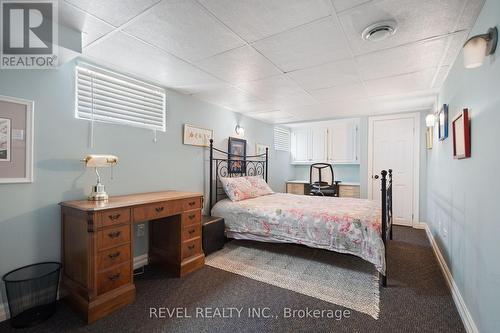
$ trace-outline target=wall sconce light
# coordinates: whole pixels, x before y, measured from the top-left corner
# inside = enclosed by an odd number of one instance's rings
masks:
[[[492,27],[494,28],[490,28],[486,34],[478,35],[472,37],[467,40],[463,47],[464,64],[465,68],[470,69],[476,68],[481,66],[484,62],[485,57],[491,55],[495,53],[497,44],[498,36],[498,31],[496,27]]]
[[[427,128],[427,132],[426,139],[427,137],[426,145],[427,149],[432,149],[433,147],[433,132],[436,119],[435,115],[433,114],[428,114],[425,119]]]
[[[245,130],[242,126],[238,125],[236,125],[235,130],[236,134],[240,136],[244,136]]]

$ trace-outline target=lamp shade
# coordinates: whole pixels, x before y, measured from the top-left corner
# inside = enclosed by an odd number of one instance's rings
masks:
[[[425,119],[426,123],[426,126],[429,127],[433,127],[435,123],[435,115],[433,114],[428,114]]]
[[[477,37],[469,40],[464,46],[463,54],[464,58],[464,67],[470,69],[480,67],[483,63],[485,58],[488,45],[488,41],[481,37]]]
[[[103,155],[92,154],[85,156],[83,160],[86,164],[86,167],[107,167],[111,166],[116,165],[118,161],[118,157],[113,155]]]

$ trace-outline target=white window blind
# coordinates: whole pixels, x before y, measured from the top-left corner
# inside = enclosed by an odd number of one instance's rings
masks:
[[[275,150],[286,151],[290,151],[290,132],[288,129],[276,127],[274,129],[274,146]]]
[[[76,99],[75,114],[76,118],[94,121],[121,124],[161,131],[165,131],[166,123],[166,94],[164,89],[117,73],[87,64],[80,63],[76,68]]]

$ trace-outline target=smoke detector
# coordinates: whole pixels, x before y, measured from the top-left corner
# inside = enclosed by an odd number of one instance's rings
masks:
[[[397,22],[393,20],[388,20],[384,21],[381,21],[371,25],[364,29],[362,33],[362,38],[366,40],[373,41],[378,42],[376,41],[381,41],[388,38],[396,33],[397,29]]]

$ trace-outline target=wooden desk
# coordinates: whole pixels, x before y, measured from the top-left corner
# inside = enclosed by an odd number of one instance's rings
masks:
[[[62,286],[68,293],[68,300],[72,306],[82,313],[89,324],[126,305],[135,302],[135,287],[133,281],[133,264],[132,223],[150,221],[150,242],[149,255],[151,263],[157,263],[181,277],[204,266],[204,255],[202,250],[201,229],[201,210],[203,202],[203,194],[187,192],[168,191],[163,192],[138,194],[112,197],[106,202],[94,202],[85,200],[64,202],[60,203],[62,223]]]

